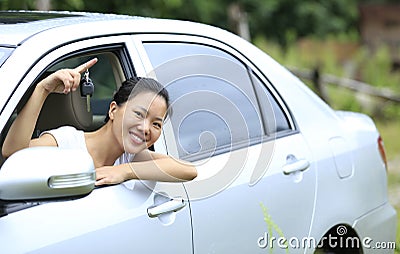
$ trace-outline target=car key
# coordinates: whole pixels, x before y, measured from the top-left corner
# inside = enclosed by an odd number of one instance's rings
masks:
[[[90,97],[93,95],[94,91],[94,85],[92,81],[89,77],[89,72],[90,71],[86,70],[81,80],[80,85],[80,89],[81,95],[82,97],[86,97],[87,110],[89,113],[91,109],[90,104]]]

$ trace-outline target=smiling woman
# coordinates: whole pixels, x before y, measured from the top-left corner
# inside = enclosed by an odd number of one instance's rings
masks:
[[[71,126],[65,126],[52,130],[43,132],[39,137],[31,140],[32,133],[42,106],[47,97],[51,93],[62,93],[67,94],[78,89],[82,73],[97,63],[97,57],[73,69],[65,69],[59,70],[39,82],[30,98],[13,123],[5,139],[2,149],[3,156],[7,157],[17,151],[27,147],[38,146],[57,146],[61,148],[78,148],[91,156],[96,168],[96,185],[115,184],[131,179],[141,179],[161,181],[180,181],[191,180],[197,176],[196,170],[192,165],[165,155],[153,152],[148,149],[160,138],[163,122],[169,111],[169,97],[167,92],[161,84],[151,78],[131,78],[123,82],[109,106],[108,113],[103,126],[95,131],[86,133]]]

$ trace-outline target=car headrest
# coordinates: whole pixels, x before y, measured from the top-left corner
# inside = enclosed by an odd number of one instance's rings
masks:
[[[76,127],[78,129],[85,130],[89,128],[92,124],[93,118],[92,111],[88,112],[86,104],[86,98],[81,97],[79,90],[66,94],[50,94],[47,98],[43,106],[38,119],[36,127],[36,130],[40,132],[51,129],[58,128],[58,127],[68,125]]]

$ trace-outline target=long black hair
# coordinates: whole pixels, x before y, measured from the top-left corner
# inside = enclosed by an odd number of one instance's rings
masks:
[[[155,80],[151,78],[139,77],[133,77],[124,81],[113,97],[113,101],[115,101],[118,106],[120,106],[125,103],[130,99],[143,92],[151,92],[157,95],[162,97],[165,101],[167,106],[167,110],[166,117],[171,114],[169,95],[167,91],[162,84]],[[107,123],[110,117],[107,112],[104,122]]]

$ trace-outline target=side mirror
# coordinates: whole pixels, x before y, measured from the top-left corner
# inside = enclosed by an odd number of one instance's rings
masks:
[[[18,151],[6,160],[0,170],[0,200],[32,200],[80,196],[90,193],[94,189],[95,179],[95,168],[91,156],[82,150],[68,149],[63,149],[56,147],[33,147]]]

